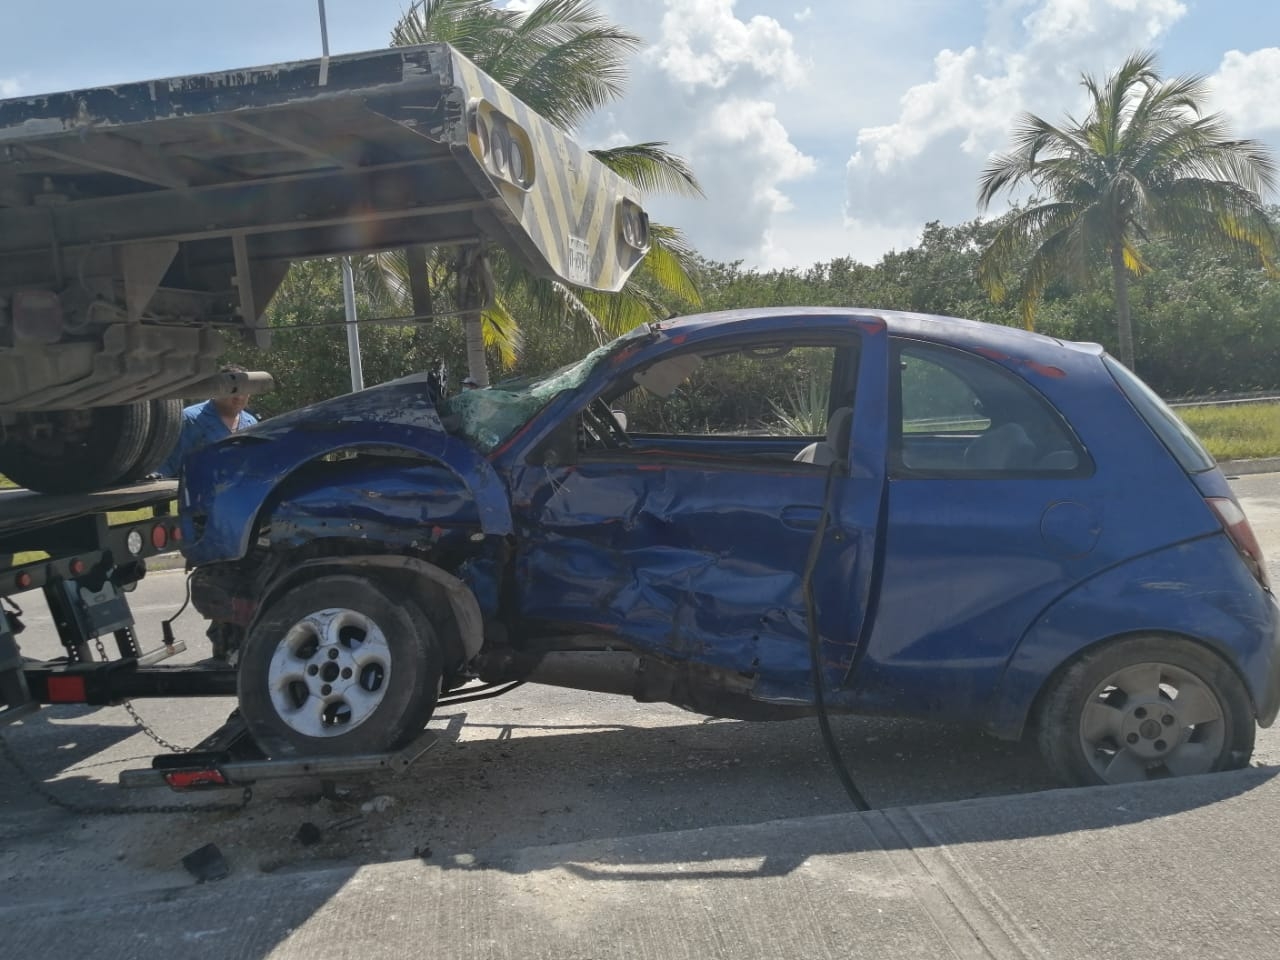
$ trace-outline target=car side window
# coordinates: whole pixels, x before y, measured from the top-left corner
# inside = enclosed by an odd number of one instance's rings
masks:
[[[1078,473],[1089,469],[1088,458],[1061,416],[1031,385],[993,362],[961,350],[902,341],[897,345],[897,412],[891,461],[896,473],[914,475],[1057,475]]]
[[[673,355],[632,373],[591,402],[583,411],[578,449],[585,456],[690,457],[825,466],[847,456],[857,352],[852,342],[838,345],[785,342],[760,342],[726,348],[711,345],[700,351]]]

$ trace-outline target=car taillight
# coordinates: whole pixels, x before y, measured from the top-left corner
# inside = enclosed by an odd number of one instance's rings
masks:
[[[1244,512],[1235,501],[1229,498],[1210,497],[1205,500],[1213,509],[1229,537],[1241,555],[1251,572],[1264,588],[1271,588],[1264,555]]]

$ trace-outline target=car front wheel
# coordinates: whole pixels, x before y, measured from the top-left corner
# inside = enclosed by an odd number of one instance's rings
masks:
[[[252,738],[271,757],[380,753],[402,747],[423,729],[435,706],[441,679],[441,654],[434,628],[415,602],[391,586],[361,575],[331,575],[300,583],[281,595],[250,628],[241,654],[238,687],[240,709]]]
[[[1136,637],[1117,641],[1083,655],[1055,680],[1041,706],[1038,721],[1039,747],[1053,774],[1069,785],[1116,784],[1242,768],[1247,765],[1254,747],[1255,725],[1246,690],[1231,667],[1208,650],[1186,640],[1160,637]]]

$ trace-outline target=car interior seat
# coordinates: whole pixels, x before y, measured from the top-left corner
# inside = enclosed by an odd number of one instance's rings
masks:
[[[969,444],[965,451],[964,461],[966,469],[987,471],[998,470],[1023,470],[1031,468],[1035,458],[1036,448],[1023,427],[1016,423],[1009,422],[988,430]]]
[[[811,463],[820,466],[827,466],[836,461],[844,462],[848,458],[852,417],[852,409],[848,407],[840,407],[832,411],[827,424],[825,439],[807,445],[793,458],[795,462]]]

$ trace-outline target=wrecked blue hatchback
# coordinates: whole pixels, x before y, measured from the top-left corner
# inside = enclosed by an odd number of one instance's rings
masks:
[[[813,714],[817,679],[826,711],[940,719],[980,726],[1005,739],[1034,734],[1051,768],[1068,783],[1120,782],[1241,767],[1250,759],[1256,724],[1270,725],[1280,706],[1280,615],[1257,543],[1221,472],[1196,439],[1141,381],[1098,348],[965,320],[873,311],[788,308],[696,316],[640,328],[547,377],[507,382],[432,404],[425,377],[410,377],[274,418],[189,458],[180,495],[195,603],[238,665],[240,709],[256,741],[274,757],[391,750],[418,735],[442,693],[526,681],[622,694],[724,717],[767,720]]]

